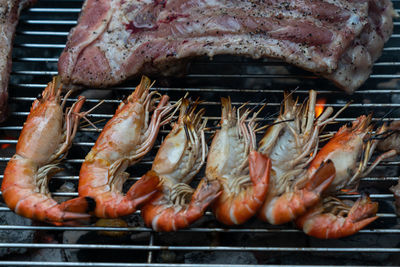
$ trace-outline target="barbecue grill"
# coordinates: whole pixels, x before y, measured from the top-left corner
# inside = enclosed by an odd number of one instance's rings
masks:
[[[200,266],[299,265],[400,265],[400,223],[395,214],[394,199],[388,188],[398,182],[400,157],[382,162],[368,177],[362,178],[359,192],[368,193],[373,200],[379,202],[379,219],[353,236],[337,240],[319,240],[307,236],[290,224],[279,226],[273,226],[255,219],[239,227],[226,227],[216,222],[210,211],[190,228],[173,233],[157,233],[144,226],[138,212],[125,218],[129,227],[84,226],[80,227],[57,227],[24,220],[13,214],[3,203],[0,207],[0,266]],[[376,124],[386,121],[400,120],[400,22],[395,21],[394,34],[386,45],[381,57],[374,66],[374,72],[364,85],[350,97],[328,82],[312,74],[276,60],[267,59],[253,60],[240,57],[218,56],[211,61],[207,58],[194,59],[185,76],[168,78],[158,77],[154,89],[168,94],[174,102],[188,92],[192,98],[200,97],[204,102],[200,105],[206,108],[210,129],[217,125],[220,118],[220,96],[230,96],[234,105],[246,103],[251,108],[267,104],[260,124],[270,123],[275,119],[285,90],[296,90],[295,94],[302,100],[308,96],[308,89],[317,89],[319,98],[327,99],[327,106],[331,106],[337,111],[349,101],[354,100],[338,119],[339,124],[331,125],[324,130],[328,133],[337,130],[340,125],[353,120],[359,115],[373,112]],[[13,63],[10,85],[10,118],[0,126],[0,166],[2,174],[9,159],[15,152],[15,145],[32,102],[57,72],[57,60],[65,44],[69,29],[75,25],[82,5],[82,0],[70,0],[50,1],[42,0],[22,14],[14,44]],[[97,138],[99,132],[83,123],[67,158],[63,164],[64,170],[52,179],[50,187],[54,197],[61,199],[77,195],[77,185],[80,165]],[[79,92],[88,96],[87,109],[105,98],[105,103],[88,116],[100,129],[112,115],[123,96],[128,95],[138,83],[137,79],[108,90],[87,89]],[[157,143],[153,149],[140,163],[128,169],[132,176],[127,183],[131,184],[149,169],[158,147],[170,128],[166,127],[161,130]],[[355,200],[359,195],[343,195],[339,198]],[[393,0],[394,6],[399,12],[400,1]],[[202,177],[203,171],[195,178],[194,185]],[[206,132],[208,138],[212,137],[213,129]],[[71,101],[77,98],[76,93]]]

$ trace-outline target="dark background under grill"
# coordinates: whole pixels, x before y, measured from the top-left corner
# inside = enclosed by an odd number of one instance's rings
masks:
[[[186,266],[219,266],[232,264],[287,265],[400,265],[400,225],[394,211],[393,195],[388,188],[398,182],[400,158],[394,158],[379,165],[373,173],[362,179],[360,192],[369,193],[373,200],[379,202],[379,219],[356,235],[338,240],[318,240],[305,235],[290,224],[275,227],[254,219],[242,226],[227,228],[215,221],[210,212],[190,228],[173,233],[157,233],[144,226],[138,213],[125,218],[130,227],[116,229],[97,227],[55,227],[24,220],[8,221],[15,217],[4,204],[0,208],[0,251],[6,248],[14,253],[0,253],[0,265],[55,266],[129,266],[181,265]],[[374,72],[362,88],[350,96],[345,94],[328,82],[312,74],[276,60],[253,60],[240,57],[217,56],[211,61],[207,58],[194,59],[186,76],[178,78],[157,78],[155,89],[170,96],[174,102],[188,92],[194,98],[200,97],[204,102],[200,105],[206,108],[210,126],[216,125],[220,118],[220,97],[229,95],[236,106],[248,101],[251,108],[268,102],[261,123],[269,123],[275,119],[285,90],[297,89],[296,94],[301,100],[308,96],[308,89],[317,89],[320,97],[327,98],[327,104],[337,110],[350,100],[354,101],[338,120],[339,124],[328,127],[326,131],[336,131],[340,125],[361,115],[373,112],[377,124],[383,116],[385,121],[400,120],[400,91],[399,87],[400,69],[400,23],[395,20],[394,34],[385,47],[382,56],[374,66]],[[9,158],[14,154],[16,141],[34,99],[57,72],[57,60],[65,44],[68,32],[76,24],[82,1],[40,1],[33,7],[23,12],[15,40],[13,56],[13,70],[10,83],[10,118],[0,126],[0,166],[2,174]],[[50,187],[55,197],[77,196],[76,189],[80,165],[99,134],[91,128],[83,128],[79,132],[67,159],[63,165],[66,170],[52,179]],[[139,81],[133,80],[109,90],[98,91],[93,89],[80,91],[89,97],[87,109],[106,98],[105,104],[88,117],[101,128],[112,115],[123,96],[128,95]],[[162,130],[155,148],[140,163],[128,169],[132,176],[128,183],[132,183],[151,167],[151,163],[162,139],[168,132],[169,126]],[[118,237],[109,237],[99,234],[99,230],[122,231],[125,235]],[[22,243],[9,237],[16,233],[21,236],[27,233],[33,237]],[[60,186],[66,183],[76,187],[69,191]],[[393,1],[395,8],[400,10],[400,1]],[[344,196],[340,198],[356,199],[359,195]],[[198,182],[203,172],[198,175],[193,184]],[[15,253],[17,247],[20,253]]]

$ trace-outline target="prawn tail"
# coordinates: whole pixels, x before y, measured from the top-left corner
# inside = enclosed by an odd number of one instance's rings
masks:
[[[145,204],[150,201],[159,190],[160,182],[159,178],[154,171],[149,171],[138,180],[129,190],[126,195],[127,198],[132,201],[137,208]]]
[[[304,214],[309,209],[315,205],[320,201],[321,194],[332,182],[336,174],[334,165],[332,161],[327,161],[326,163],[322,164],[315,174],[310,178],[303,189],[285,193],[278,197],[274,198],[262,207],[260,213],[260,218],[272,224],[277,225],[283,224],[295,219]]]
[[[173,209],[168,209],[166,212],[174,219],[171,219],[170,228],[163,229],[162,231],[167,231],[181,229],[187,227],[194,222],[201,218],[209,205],[216,199],[220,196],[220,183],[216,180],[210,180],[203,178],[200,182],[196,190],[192,196],[188,209],[182,210],[176,213]],[[168,219],[168,216],[164,217]]]
[[[310,179],[307,183],[305,187],[306,191],[311,191],[316,194],[319,195],[326,189],[328,188],[335,178],[336,174],[336,172],[334,164],[331,160],[329,160],[323,163],[322,163],[318,170],[316,172]]]
[[[348,205],[337,199],[333,198],[325,203],[320,202],[320,204],[314,207],[301,217],[296,220],[296,225],[308,235],[323,239],[335,239],[345,237],[356,233],[377,219],[376,213],[378,209],[378,203],[372,202],[368,196],[364,196],[359,199],[351,206]]]
[[[270,172],[271,166],[271,162],[269,158],[266,156],[256,151],[251,151],[248,157],[249,159],[249,164],[250,178],[253,184],[253,185],[257,185],[261,183],[267,185],[268,187]]]
[[[378,203],[376,202],[372,202],[370,198],[365,195],[358,199],[350,210],[348,216],[351,221],[356,222],[360,222],[364,220],[366,221],[364,225],[368,224],[373,221],[377,218],[376,214],[378,210]]]
[[[96,201],[91,197],[86,197],[79,197],[68,200],[60,204],[60,209],[64,211],[67,214],[71,213],[71,215],[75,215],[76,217],[76,213],[83,213],[81,214],[89,213],[94,211],[96,206]]]
[[[191,203],[190,205],[195,207],[203,212],[215,199],[219,197],[221,193],[220,188],[220,183],[216,180],[208,180],[207,178],[203,178],[197,188],[192,197]]]

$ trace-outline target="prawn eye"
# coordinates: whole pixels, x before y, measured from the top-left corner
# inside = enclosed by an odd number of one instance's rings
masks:
[[[347,128],[351,128],[352,126],[352,122],[347,122],[346,125]]]

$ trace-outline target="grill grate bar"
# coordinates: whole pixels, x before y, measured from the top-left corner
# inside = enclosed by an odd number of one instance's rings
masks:
[[[395,218],[397,217],[396,214],[392,213],[377,213],[377,216],[381,218]],[[7,212],[11,212],[11,210],[9,208],[5,207],[0,207],[0,211]],[[206,213],[205,211],[205,216],[213,216],[213,214],[212,213],[207,211]],[[132,214],[141,214],[139,213],[141,212],[137,211]],[[201,228],[204,229],[213,229],[211,228]],[[372,230],[369,231],[375,231],[376,229]],[[119,228],[113,228],[116,229],[121,229]],[[188,228],[186,229],[190,229],[192,228]],[[203,231],[207,231],[209,230],[205,230]],[[386,229],[389,230],[391,229]],[[52,195],[54,195],[53,193]],[[1,231],[1,227],[0,229]],[[264,227],[263,229],[265,229]],[[227,230],[226,228],[225,230]]]
[[[79,266],[107,267],[144,267],[142,266],[149,267],[170,267],[172,264],[154,263],[149,263],[145,264],[137,263],[110,263],[94,262],[89,263],[69,262],[35,262],[29,261],[29,266],[66,266],[66,267],[70,266],[74,267]],[[182,267],[230,267],[233,265],[221,264],[173,264],[173,266]],[[4,261],[0,262],[0,266],[26,266],[28,262],[22,261]],[[281,265],[258,265],[248,264],[244,265],[240,264],[235,264],[234,267],[249,267],[254,266],[263,267],[261,266],[268,267],[275,267]],[[363,267],[365,266],[345,265],[351,267]],[[300,267],[305,265],[289,265],[296,267],[296,266]],[[313,267],[321,267],[324,265],[318,266],[320,265],[313,265]]]
[[[32,43],[26,43],[20,44],[16,43],[18,44],[14,44],[14,47],[31,48],[65,48],[65,44],[48,44],[36,43],[38,44]]]
[[[400,248],[390,248],[374,247],[362,248],[364,247],[356,248],[324,247],[245,247],[223,246],[160,246],[154,245],[150,246],[142,245],[121,245],[99,244],[48,244],[16,243],[0,243],[0,248],[34,248],[69,249],[113,249],[136,250],[163,250],[186,251],[248,251],[289,252],[343,252],[347,253],[356,252],[381,253],[400,252]]]
[[[87,117],[98,118],[110,118],[114,115],[108,114],[88,114]],[[370,121],[386,122],[389,121],[400,120],[400,118],[395,117],[395,118],[388,117],[390,118],[388,118],[382,119],[374,118]],[[29,112],[12,112],[11,115],[14,116],[20,116],[25,117],[29,115]],[[356,117],[352,118],[341,118],[336,120],[336,122],[343,122],[352,121],[356,119]],[[209,116],[204,116],[204,118],[206,118],[210,121],[215,121],[213,120],[219,121],[220,119],[219,117]],[[274,119],[269,118],[271,119],[260,119],[257,121],[274,121]],[[378,104],[375,106],[360,106],[363,107],[367,107],[371,108],[372,107],[382,107]],[[387,106],[390,107],[399,107],[400,105],[396,105],[398,104],[391,106],[393,105]],[[206,133],[210,133],[210,131],[205,131]],[[257,133],[260,134],[262,133]]]
[[[362,108],[369,107],[367,108],[373,107],[377,108],[379,107],[383,108],[394,107],[400,107],[400,103],[350,103],[347,108]],[[33,102],[37,97],[13,97],[12,100],[15,101]],[[216,101],[203,101],[199,104],[202,106],[211,105],[216,106],[220,106],[220,102]],[[348,103],[340,103],[336,104],[328,103],[323,106],[327,107],[340,108],[344,107]],[[260,106],[266,104],[263,102],[246,102],[246,106]],[[282,104],[279,102],[267,102],[266,105],[268,107],[280,107]],[[104,99],[99,99],[91,98],[86,100],[87,103],[98,103]],[[105,99],[104,102],[107,103],[114,103],[118,104],[122,101],[117,99],[110,100],[112,99]],[[341,117],[336,119],[338,121],[346,121],[354,119],[356,117]],[[30,112],[13,112],[12,115],[28,115]],[[239,106],[243,104],[242,102],[238,102],[232,101],[232,105]],[[100,114],[92,113],[90,115],[94,116],[98,116],[111,115],[109,114]],[[210,116],[205,116],[210,119],[220,119],[220,117]],[[71,98],[67,101],[74,102],[78,100],[75,98]],[[170,103],[174,104],[176,101],[171,100]],[[390,119],[396,119],[395,117]]]
[[[390,118],[380,119],[372,119],[373,122],[387,122],[400,120],[400,118],[392,118],[388,117]],[[86,117],[101,118],[109,118],[113,117],[111,115],[97,114],[90,114]],[[4,126],[6,127],[0,127],[0,130],[22,130],[22,126],[8,126],[10,127]],[[343,122],[352,121],[356,119],[357,118],[343,118],[335,120],[338,122]],[[88,128],[81,128],[80,131],[85,132],[90,132],[97,131],[96,129]],[[26,117],[28,114],[28,112],[19,112],[21,113],[11,114],[14,116],[22,116]],[[216,117],[203,117],[208,119],[208,121],[215,121],[213,120],[219,121],[220,118]],[[1,141],[0,142],[6,143],[11,142],[13,142],[7,139],[0,139]],[[261,119],[257,121],[267,121],[271,122],[275,120],[271,119]],[[210,134],[214,133],[214,131],[210,131],[206,130],[205,132],[206,134]],[[165,130],[161,130],[160,133],[169,133],[169,131]],[[323,132],[327,134],[329,133],[332,134],[335,132]],[[259,132],[255,133],[258,135],[262,135],[264,133],[257,133]],[[99,130],[103,130],[100,126]]]
[[[32,57],[26,58],[16,58],[12,60],[15,62],[41,62],[45,61],[50,62],[58,62],[58,58],[50,58]],[[376,62],[375,61],[374,66],[378,67],[399,66],[400,66],[400,62]],[[252,65],[262,65],[267,66],[271,65],[273,66],[286,64],[282,62],[256,62],[254,63],[249,64]],[[243,64],[240,62],[236,62],[232,61],[234,62],[224,63],[220,63],[210,62],[206,64],[215,64],[213,65],[222,64],[224,65],[229,64]],[[22,32],[21,33],[25,34],[28,32]],[[64,35],[60,33],[56,35]],[[47,33],[43,35],[49,35]]]
[[[397,177],[364,177],[360,179],[362,180],[360,181],[377,182],[381,182],[392,181],[396,182],[400,179]],[[56,176],[52,177],[52,179],[69,180],[78,180],[80,176],[76,175],[59,175],[61,176]],[[136,181],[140,179],[141,177],[139,176],[135,176],[137,177],[129,177],[128,180],[132,181]],[[3,179],[3,175],[0,175],[0,179]]]
[[[230,88],[226,89],[212,88],[193,88],[189,87],[185,88],[173,87],[165,87],[161,88],[157,87],[154,87],[153,90],[169,92],[172,91],[178,91],[187,92],[185,91],[194,92],[225,92],[241,93],[239,92],[248,93],[279,93],[283,94],[282,90],[254,89],[246,89]],[[400,93],[400,89],[383,89],[375,90],[370,90],[354,91],[353,95],[359,94],[363,95],[374,94],[383,94]],[[16,84],[10,84],[14,87],[33,88],[44,88],[47,84],[32,84],[18,83]],[[319,95],[330,94],[343,94],[343,92],[339,90],[326,90],[317,92]],[[118,90],[125,90],[132,91],[134,87],[114,87],[111,89]],[[34,97],[14,97],[10,99],[21,100],[34,100]],[[310,92],[307,90],[296,90],[296,94],[307,94]],[[105,99],[105,101],[116,101],[118,100]]]
[[[81,8],[32,8],[28,9],[29,12],[33,12],[48,13],[79,13],[81,10]]]
[[[57,197],[77,197],[79,193],[75,192],[51,192],[52,196]],[[371,194],[369,195],[371,199],[393,199],[393,194]],[[361,197],[361,195],[359,194],[353,194],[349,195],[337,195],[338,198],[345,199],[357,199]],[[0,193],[0,197],[2,195],[1,191]]]
[[[248,78],[270,78],[268,79],[275,78],[285,78],[308,79],[316,79],[319,77],[311,75],[282,74],[224,74],[189,74],[185,77],[192,78],[218,78],[222,79],[222,78],[226,79],[237,78],[243,79]],[[10,74],[19,75],[58,75],[57,71],[33,71],[27,70],[25,71],[14,71]],[[400,78],[400,74],[371,74],[369,79],[396,79]],[[43,46],[40,43],[39,46]]]
[[[39,57],[41,58],[29,57],[23,57],[19,58],[14,58],[13,61],[16,62],[58,62],[58,58],[45,58]]]
[[[68,34],[68,32],[64,32],[48,31],[21,31],[17,33],[19,34],[26,35],[33,35],[50,36],[67,36]]]
[[[397,217],[396,214],[392,213],[377,213],[377,217],[378,216],[382,218],[395,218]],[[7,207],[0,207],[0,211],[7,212],[11,212],[11,210]],[[211,212],[207,211],[205,213],[206,216],[213,216]],[[56,194],[58,193],[52,193],[53,196],[57,196],[59,197],[61,196]],[[70,195],[66,195],[62,197],[73,197]],[[137,211],[133,214],[141,214],[139,213],[141,212]],[[113,228],[116,229],[121,229],[119,228]],[[203,228],[206,229],[211,229],[209,228]],[[263,229],[265,229],[264,227]]]
[[[88,227],[73,227],[41,226],[30,226],[8,225],[1,225],[0,230],[10,230],[25,231],[32,230],[45,231],[49,230],[64,231],[101,231],[144,232],[154,232],[151,228],[143,227],[100,227],[96,226]],[[287,229],[283,228],[271,229],[267,229],[235,228],[230,229],[222,228],[187,228],[179,231],[182,232],[194,233],[192,232],[201,233],[217,232],[224,233],[259,233],[263,234],[276,233],[300,233],[303,231],[296,229]],[[364,229],[359,231],[359,233],[366,234],[400,234],[400,229]],[[389,218],[392,218],[392,216],[381,216],[385,214],[378,214],[378,216]]]
[[[147,263],[149,264],[153,262],[153,251],[151,250],[148,251]],[[149,242],[149,246],[153,246],[154,244],[154,232],[151,232]]]
[[[63,162],[70,163],[83,163],[84,159],[67,159]],[[0,162],[8,162],[11,158],[12,157],[0,157]],[[400,163],[396,161],[391,161],[389,162],[385,162],[382,164],[393,165],[397,165]],[[152,161],[148,161],[144,160],[140,162],[140,163],[144,165],[151,165],[152,163]]]
[[[59,25],[76,25],[77,23],[77,21],[75,20],[23,20],[22,22],[26,24],[35,24],[33,25],[40,24]]]
[[[94,142],[73,142],[73,145],[82,146],[90,146],[90,147],[94,145]],[[17,144],[18,140],[0,140],[0,144]]]
[[[58,74],[58,72],[56,71],[15,71],[10,74],[19,75],[43,75],[54,76]]]

